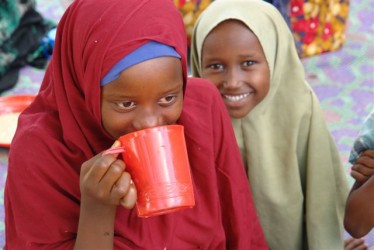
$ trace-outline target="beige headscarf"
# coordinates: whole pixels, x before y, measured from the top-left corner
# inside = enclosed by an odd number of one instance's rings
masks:
[[[248,169],[248,174],[256,206],[265,235],[271,249],[314,249],[322,250],[343,249],[343,219],[345,202],[349,190],[346,176],[339,154],[326,124],[318,99],[306,81],[302,64],[298,56],[292,35],[283,18],[275,7],[261,0],[216,0],[204,11],[196,22],[192,37],[191,52],[192,74],[201,78],[201,51],[204,40],[211,30],[224,20],[231,19],[240,20],[248,26],[258,38],[262,46],[270,68],[271,80],[269,94],[248,115],[241,119],[231,119],[243,157]]]

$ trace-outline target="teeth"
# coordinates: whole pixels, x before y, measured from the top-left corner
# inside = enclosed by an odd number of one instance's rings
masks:
[[[249,93],[245,93],[247,94],[235,95],[223,95],[225,99],[230,100],[228,101],[236,102],[244,99],[250,95]]]

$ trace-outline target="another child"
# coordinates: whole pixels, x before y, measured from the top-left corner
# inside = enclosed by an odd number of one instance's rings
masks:
[[[356,180],[352,188],[347,201],[344,221],[344,225],[347,231],[354,237],[364,237],[374,226],[374,109],[365,122],[363,128],[355,142],[349,159],[351,164],[353,164],[352,169],[351,176]]]
[[[219,90],[231,117],[237,140],[247,169],[256,208],[270,249],[343,249],[343,226],[344,206],[349,190],[345,173],[340,156],[326,123],[317,97],[305,79],[303,67],[296,50],[292,34],[283,18],[274,6],[261,0],[216,0],[200,16],[195,26],[192,38],[191,53],[192,72],[194,76],[206,78],[213,82]]]
[[[94,0],[75,0],[63,16],[58,26],[54,52],[38,95],[29,108],[20,116],[18,128],[10,149],[9,170],[6,183],[5,196],[6,249],[235,249],[267,249],[255,210],[233,131],[230,127],[230,121],[218,92],[212,84],[202,79],[187,79],[186,51],[187,47],[183,22],[172,1],[166,0]],[[139,218],[134,207],[136,199],[136,189],[123,161],[115,155],[102,155],[103,150],[118,146],[117,138],[121,135],[145,128],[175,123],[184,126],[196,201],[195,207],[172,213],[148,218]]]

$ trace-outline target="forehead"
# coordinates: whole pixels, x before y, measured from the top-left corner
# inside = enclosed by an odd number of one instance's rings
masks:
[[[224,52],[230,53],[236,51],[241,51],[243,52],[251,50],[255,51],[257,50],[262,51],[261,45],[256,35],[242,22],[234,19],[230,19],[222,22],[209,32],[203,43],[202,49],[202,53],[203,57],[208,54],[220,54]]]

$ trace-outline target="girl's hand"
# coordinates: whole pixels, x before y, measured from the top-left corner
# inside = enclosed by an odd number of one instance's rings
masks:
[[[135,187],[132,183],[130,174],[125,171],[125,164],[122,160],[117,159],[118,153],[104,155],[100,153],[82,164],[80,175],[80,185],[81,197],[80,212],[77,236],[74,249],[91,249],[96,248],[105,249],[109,249],[113,248],[115,220],[117,205],[121,205],[127,208],[132,208],[135,204],[137,195]],[[117,140],[112,147],[116,147],[120,144]]]
[[[374,150],[367,150],[360,154],[360,155],[353,166],[352,167],[351,175],[355,180],[361,184],[365,182],[373,175],[374,175]]]
[[[99,208],[96,206],[111,207],[121,205],[129,209],[134,207],[137,198],[136,189],[132,181],[129,173],[125,171],[126,166],[123,160],[117,158],[119,154],[108,154],[104,156],[100,153],[82,164],[80,176],[80,186],[82,203],[89,207],[94,207]],[[120,146],[120,142],[116,141],[111,148]]]
[[[366,250],[368,249],[368,245],[365,242],[364,238],[356,239],[352,237],[353,238],[346,239],[344,242],[344,250]]]

